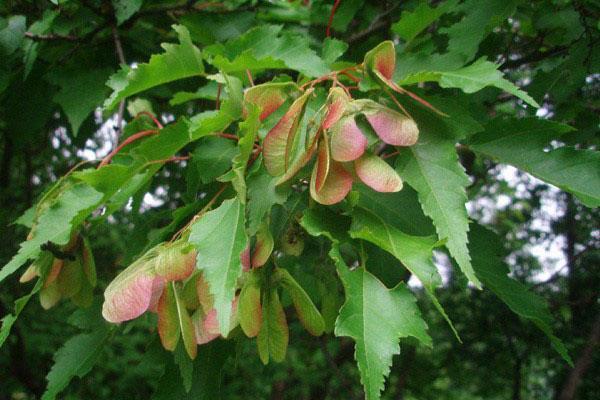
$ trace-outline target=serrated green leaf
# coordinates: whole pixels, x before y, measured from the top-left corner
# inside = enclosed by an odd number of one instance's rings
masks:
[[[111,0],[115,11],[115,15],[117,20],[117,24],[120,25],[134,15],[141,7],[143,3],[143,0]]]
[[[492,86],[511,94],[521,99],[532,106],[538,108],[539,104],[530,96],[512,83],[503,77],[503,73],[498,70],[499,65],[481,58],[470,65],[456,70],[446,71],[430,71],[415,73],[404,78],[399,84],[403,85],[431,81],[438,82],[441,87],[446,88],[458,88],[462,90],[466,93],[474,93],[486,87]]]
[[[204,73],[204,67],[200,50],[194,46],[190,38],[187,28],[181,25],[173,25],[173,29],[177,31],[180,43],[176,44],[162,43],[165,53],[158,55],[153,55],[148,63],[138,65],[135,69],[128,66],[124,66],[108,80],[107,84],[113,91],[112,95],[105,101],[104,108],[111,109],[119,102],[125,98],[153,87],[176,80],[193,76],[198,76]]]
[[[40,246],[48,242],[58,245],[64,245],[68,243],[73,227],[78,225],[85,216],[98,205],[102,198],[102,194],[87,184],[81,183],[75,183],[59,194],[52,204],[37,220],[33,237],[21,244],[19,251],[0,271],[0,282],[19,268],[28,260],[36,258],[41,251]]]
[[[248,201],[247,205],[248,219],[248,235],[254,235],[257,231],[272,207],[276,204],[284,204],[287,199],[289,192],[281,189],[276,186],[277,178],[272,177],[262,168],[249,176],[247,184],[248,186]]]
[[[44,279],[38,279],[34,287],[30,293],[26,295],[21,297],[15,301],[14,311],[13,314],[8,314],[2,318],[1,322],[0,333],[0,348],[2,347],[9,335],[12,327],[18,318],[20,314],[25,307],[28,303],[32,296],[39,292],[43,285]]]
[[[194,178],[200,180],[203,184],[207,184],[211,182],[217,177],[226,172],[231,166],[232,160],[237,153],[237,147],[233,141],[225,138],[215,136],[203,138],[200,142],[197,148],[193,152],[189,167],[189,174],[193,173]]]
[[[221,387],[223,372],[223,368],[228,358],[235,354],[235,345],[232,341],[216,340],[199,347],[197,356],[193,363],[193,369],[190,389],[187,393],[178,367],[171,360],[167,364],[164,373],[158,382],[156,391],[151,398],[153,400],[212,400],[222,398]]]
[[[384,381],[389,372],[393,356],[400,353],[399,338],[411,336],[431,347],[431,339],[427,332],[427,325],[422,319],[416,304],[416,299],[403,282],[393,289],[389,289],[362,267],[351,271],[342,259],[338,246],[334,244],[329,254],[336,264],[339,275],[344,285],[346,300],[340,311],[335,327],[335,335],[350,337],[355,341],[355,356],[365,391],[366,399],[370,400],[379,399],[384,386]]]
[[[419,193],[419,200],[424,213],[432,219],[440,240],[447,239],[446,246],[463,272],[471,282],[480,288],[480,284],[474,273],[467,246],[468,218],[465,204],[467,200],[466,189],[470,182],[459,161],[455,148],[455,140],[442,137],[436,133],[428,132],[422,132],[422,141],[402,152],[398,159],[397,172]]]
[[[237,280],[242,272],[240,256],[247,243],[247,238],[244,227],[244,205],[236,198],[234,199],[226,200],[215,210],[208,212],[192,225],[189,240],[195,247],[198,252],[197,261],[197,267],[204,272],[204,277],[209,286],[211,293],[214,297],[214,306],[217,311],[219,326],[222,335],[226,337],[230,330],[231,304],[234,298]]]
[[[446,28],[441,28],[439,31],[448,35],[448,40],[447,53],[459,56],[464,62],[468,62],[476,55],[479,45],[490,32],[492,27],[496,26],[496,21],[505,20],[513,14],[519,2],[516,0],[487,0],[483,6],[479,0],[469,0],[463,2],[452,10],[454,13],[464,13],[463,17],[459,19],[456,23]]]
[[[412,11],[403,11],[400,17],[400,20],[392,25],[391,29],[403,39],[407,42],[411,42],[415,37],[444,14],[453,11],[459,0],[447,0],[434,7],[430,7],[426,2],[422,2]]]
[[[375,212],[360,208],[355,208],[352,217],[352,225],[349,233],[351,237],[366,240],[376,245],[394,256],[413,274],[419,279],[436,308],[445,319],[459,341],[459,336],[452,323],[435,295],[435,290],[441,283],[441,276],[432,261],[432,250],[436,244],[435,237],[413,236],[407,235],[392,225]]]
[[[205,51],[207,55],[212,56],[209,62],[222,71],[227,73],[242,72],[247,69],[254,70],[260,70],[270,68],[288,68],[296,70],[309,77],[317,77],[327,73],[328,69],[325,64],[309,46],[306,37],[290,32],[282,32],[282,26],[268,25],[262,25],[248,31],[242,35],[229,41],[224,45],[215,45],[207,47]]]
[[[53,400],[68,384],[75,376],[82,377],[86,375],[91,369],[97,360],[104,346],[111,336],[112,330],[105,325],[101,329],[96,329],[91,333],[83,333],[70,338],[54,355],[54,365],[46,377],[48,384],[45,392],[42,397],[42,400]]]
[[[595,207],[600,206],[600,154],[597,150],[585,149],[579,150],[569,146],[561,147],[547,151],[550,146],[550,142],[573,130],[567,125],[530,117],[529,119],[496,119],[489,122],[486,126],[486,130],[472,137],[468,145],[476,152],[495,159],[503,163],[510,164],[564,190],[572,193],[588,207]]]
[[[495,233],[475,223],[469,235],[471,252],[473,256],[473,265],[478,276],[486,287],[492,291],[515,313],[530,320],[548,336],[554,348],[569,364],[573,365],[567,349],[559,338],[554,335],[551,327],[553,319],[549,311],[547,303],[540,297],[518,281],[508,276],[509,268],[502,260],[506,252],[501,245],[502,241]]]

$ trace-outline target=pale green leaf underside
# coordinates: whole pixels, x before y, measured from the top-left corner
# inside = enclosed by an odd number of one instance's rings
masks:
[[[528,119],[496,119],[487,124],[485,131],[472,137],[468,146],[476,152],[495,159],[500,162],[510,164],[566,191],[573,193],[586,205],[590,207],[600,206],[600,153],[596,150],[580,150],[567,146],[551,149],[550,142],[560,136],[573,130],[569,126],[545,120],[532,118]]]
[[[406,77],[399,83],[402,85],[412,84],[421,82],[432,81],[438,82],[442,88],[458,88],[462,90],[466,93],[473,93],[490,86],[498,88],[507,92],[521,99],[532,106],[537,108],[539,105],[533,98],[509,81],[504,78],[502,73],[498,69],[499,65],[481,58],[470,65],[462,68],[450,71],[426,71],[413,74]]]
[[[435,294],[435,290],[441,283],[441,277],[432,260],[432,250],[436,243],[434,237],[408,235],[396,228],[374,211],[361,208],[356,208],[353,213],[352,224],[350,234],[353,238],[359,238],[370,242],[393,255],[414,275],[419,279],[437,310],[444,318],[460,342],[460,337]]]
[[[193,244],[198,251],[197,262],[197,268],[203,271],[211,292],[214,297],[214,306],[216,310],[221,333],[225,336],[230,332],[231,303],[234,298],[237,280],[242,272],[240,256],[246,245],[247,239],[244,227],[244,207],[238,198],[223,201],[218,208],[203,215],[192,227],[189,242]]]
[[[361,376],[361,381],[365,388],[366,400],[379,399],[384,386],[384,381],[389,372],[393,356],[400,353],[399,338],[411,336],[431,347],[431,339],[427,332],[427,325],[422,319],[416,304],[416,300],[404,282],[392,289],[388,289],[376,278],[362,267],[350,271],[342,259],[338,247],[334,244],[329,254],[335,262],[346,293],[346,300],[341,309],[335,325],[335,335],[351,337],[355,342],[355,356]]]
[[[397,170],[404,180],[417,190],[422,209],[433,221],[440,240],[447,239],[446,246],[467,278],[476,285],[481,286],[473,270],[467,246],[467,234],[469,227],[467,211],[465,205],[467,198],[465,187],[471,183],[459,162],[454,140],[449,140],[432,135],[423,136],[421,142],[405,151],[399,156]]]
[[[473,257],[473,264],[476,273],[486,287],[496,294],[515,313],[535,323],[549,338],[555,350],[568,362],[572,365],[572,361],[562,341],[554,335],[551,327],[553,320],[552,316],[545,301],[518,281],[508,276],[509,269],[501,258],[505,252],[501,244],[501,239],[493,232],[475,223],[470,234],[470,246]]]
[[[104,103],[104,108],[111,109],[120,101],[127,97],[159,85],[180,79],[204,74],[204,67],[200,50],[193,45],[187,29],[181,25],[172,26],[178,33],[180,44],[173,44],[163,43],[162,47],[166,50],[164,54],[153,55],[148,63],[140,64],[135,68],[124,66],[108,80],[107,85],[113,89],[113,93]]]
[[[54,358],[55,362],[52,368],[46,377],[48,384],[46,391],[42,397],[42,400],[53,400],[68,384],[75,376],[82,377],[88,373],[96,362],[101,351],[104,345],[111,335],[112,329],[105,326],[90,333],[80,334],[69,339],[55,354]]]
[[[19,251],[11,260],[11,261],[0,270],[0,282],[15,271],[29,260],[36,258],[40,251],[40,246],[48,242],[51,242],[57,245],[65,245],[69,240],[74,221],[80,214],[84,214],[95,207],[102,199],[102,194],[86,184],[78,182],[60,194],[54,205],[52,206],[43,214],[39,218],[36,225],[36,233],[32,239],[22,242]]]

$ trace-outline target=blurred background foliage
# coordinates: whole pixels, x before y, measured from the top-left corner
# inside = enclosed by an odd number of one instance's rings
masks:
[[[574,197],[517,170],[475,157],[466,147],[457,149],[473,184],[469,188],[469,214],[500,234],[511,274],[548,300],[557,322],[556,333],[565,342],[574,360],[574,368],[568,367],[534,326],[515,315],[489,291],[472,290],[461,276],[453,274],[449,258],[441,252],[436,259],[446,281],[437,294],[462,337],[461,345],[422,292],[415,288],[435,345],[431,349],[406,342],[394,363],[383,399],[598,399],[600,380],[600,315],[597,296],[600,286],[600,211],[584,207]],[[228,0],[220,2],[125,0],[2,1],[0,5],[0,228],[1,232],[0,265],[8,261],[27,232],[11,223],[32,205],[43,189],[81,160],[104,157],[118,137],[117,117],[98,108],[110,91],[104,83],[123,59],[129,64],[147,61],[150,55],[161,52],[160,43],[174,40],[171,24],[185,24],[199,48],[235,38],[256,25],[279,24],[287,31],[300,33],[319,55],[334,1],[262,1]],[[422,85],[428,97],[438,93],[466,108],[481,123],[497,115],[535,115],[572,125],[579,130],[568,139],[592,149],[599,145],[600,35],[600,2],[593,0],[485,0],[407,1],[341,0],[332,21],[331,36],[350,44],[342,59],[360,63],[365,52],[387,38],[397,42],[399,76],[421,69],[442,70],[456,68],[482,57],[500,64],[507,77],[530,93],[542,107],[537,111],[491,87],[468,96],[457,90],[443,90],[434,83]],[[215,341],[201,350],[223,358],[223,399],[359,399],[363,396],[350,339],[307,336],[291,317],[291,343],[285,363],[262,366],[251,341]],[[173,356],[160,348],[150,320],[139,319],[114,334],[91,373],[71,383],[61,399],[132,399],[165,398],[165,389],[181,378],[163,372],[162,362],[175,371]],[[25,309],[0,353],[0,399],[39,399],[56,350],[83,327],[93,328],[92,311],[78,311],[67,302],[46,313],[35,301]],[[126,208],[95,229],[93,242],[102,288],[160,232],[156,227],[167,226],[190,189],[185,164],[169,164]],[[192,78],[154,89],[138,99],[131,99],[121,114],[129,122],[138,110],[150,108],[167,122],[175,116],[214,108],[214,94],[197,94],[201,79]],[[29,291],[13,277],[0,288],[0,316],[10,312],[14,299]],[[283,261],[298,275],[315,273],[297,257],[289,256]],[[321,257],[318,244],[300,233],[305,248],[303,257]],[[180,91],[195,101],[178,104],[168,101]],[[383,253],[379,263],[395,263]],[[102,297],[97,290],[96,315]],[[393,281],[402,277],[380,277]]]

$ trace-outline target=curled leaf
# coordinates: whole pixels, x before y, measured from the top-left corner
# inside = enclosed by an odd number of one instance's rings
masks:
[[[356,124],[353,116],[345,116],[335,124],[332,129],[331,142],[331,156],[334,160],[342,162],[352,161],[360,157],[364,152],[367,146],[367,139]]]
[[[303,116],[306,103],[313,89],[309,89],[292,104],[288,110],[266,136],[263,143],[263,154],[265,166],[270,174],[274,176],[278,176],[284,174],[288,168],[291,147]]]
[[[373,154],[367,153],[354,162],[355,170],[358,176],[363,182],[374,190],[380,192],[397,192],[401,190],[403,186],[402,180],[395,170],[388,164],[385,161]]]

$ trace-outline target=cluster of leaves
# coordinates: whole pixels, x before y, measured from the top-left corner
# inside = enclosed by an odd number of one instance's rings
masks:
[[[214,348],[223,339],[255,338],[261,362],[284,361],[290,337],[285,308],[292,305],[300,322],[311,335],[333,334],[354,340],[354,354],[367,399],[379,398],[401,339],[411,337],[428,347],[433,343],[407,278],[391,278],[402,268],[419,281],[433,305],[461,341],[435,292],[443,281],[433,260],[433,251],[446,251],[474,288],[491,290],[516,313],[543,330],[558,353],[570,363],[566,348],[553,332],[552,318],[544,301],[507,275],[495,233],[468,219],[466,206],[469,181],[456,148],[468,148],[473,154],[514,166],[568,192],[588,207],[600,206],[600,154],[575,146],[550,147],[553,141],[572,142],[573,127],[529,116],[486,119],[470,113],[471,93],[501,90],[515,97],[524,114],[540,104],[504,77],[497,65],[484,57],[474,60],[492,17],[511,15],[515,9],[499,2],[471,11],[472,3],[449,0],[433,8],[423,4],[403,15],[391,29],[404,43],[398,49],[391,40],[372,45],[358,63],[340,60],[349,47],[342,41],[326,37],[319,55],[301,33],[275,25],[244,26],[245,2],[207,3],[206,9],[225,7],[238,17],[234,24],[222,16],[207,19],[220,28],[209,34],[199,26],[210,12],[187,15],[173,29],[179,43],[164,43],[162,52],[135,66],[125,64],[107,80],[110,93],[102,107],[108,112],[119,110],[131,96],[169,97],[165,114],[155,114],[151,102],[141,97],[128,103],[132,118],[123,131],[120,144],[94,168],[74,168],[47,190],[38,203],[17,221],[31,230],[18,252],[0,271],[0,282],[31,261],[22,282],[39,277],[32,293],[16,301],[14,313],[3,318],[0,343],[4,342],[23,307],[37,291],[45,309],[66,298],[83,307],[91,305],[97,278],[89,238],[132,200],[137,204],[171,162],[185,161],[183,205],[169,213],[170,223],[147,236],[126,269],[112,277],[104,292],[102,315],[108,323],[121,323],[155,313],[161,345],[173,353],[184,386],[171,392],[190,396],[206,388],[207,371],[191,361]],[[25,77],[35,69],[39,38],[51,34],[70,42],[70,31],[93,36],[98,28],[65,24],[68,13],[86,9],[65,2],[28,28],[29,38],[25,37],[25,21],[18,15],[8,18],[0,36],[8,56],[4,70],[22,55]],[[102,84],[109,71],[97,68],[72,78],[67,69],[48,76],[60,89],[53,98],[65,114],[74,136],[107,92]],[[73,377],[87,374],[116,327],[102,322],[99,329],[73,337],[56,355],[45,398],[54,398]],[[121,48],[117,27],[145,11],[141,2],[111,2],[114,43]],[[441,29],[449,38],[445,54],[432,49],[426,28],[446,16],[453,23]],[[304,5],[278,5],[265,11],[273,21],[292,17],[285,12],[302,12]],[[308,264],[316,271],[307,282],[294,275],[290,263]],[[434,82],[455,95],[430,96],[428,82]],[[360,7],[349,5],[338,14],[353,17]],[[189,88],[190,82],[200,87],[195,91],[167,91],[164,87]],[[393,262],[372,264],[383,251]],[[83,101],[73,101],[82,91],[91,92]],[[224,362],[216,357],[214,368],[217,372]],[[457,23],[451,16],[457,12],[465,14]],[[320,249],[319,258],[311,255],[314,248]],[[339,20],[333,29],[346,29]]]

